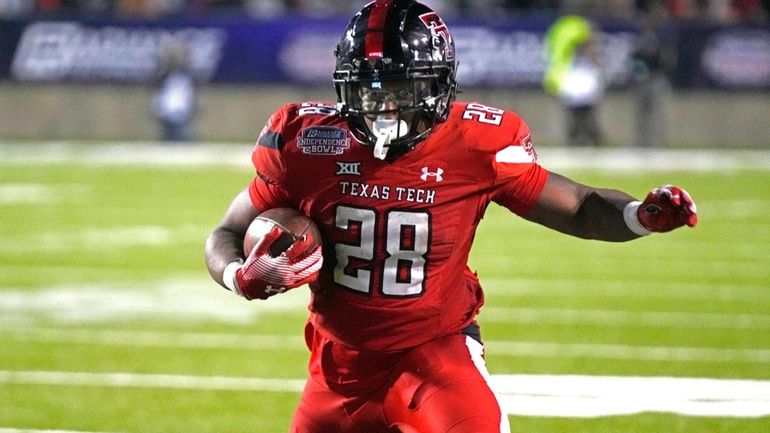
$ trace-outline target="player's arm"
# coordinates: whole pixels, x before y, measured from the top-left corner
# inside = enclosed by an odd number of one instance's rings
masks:
[[[298,239],[281,254],[275,257],[269,253],[270,248],[284,233],[285,229],[277,225],[268,226],[255,243],[250,252],[244,255],[243,246],[244,235],[254,219],[259,213],[250,194],[260,194],[253,189],[247,188],[240,192],[231,203],[223,219],[207,239],[205,246],[205,259],[211,277],[222,286],[247,299],[266,299],[274,295],[316,280],[323,263],[321,247],[307,239]],[[262,184],[265,191],[272,189],[258,179],[251,186]],[[271,204],[263,207],[269,208],[286,206],[282,204]]]
[[[626,241],[654,232],[666,232],[685,225],[694,226],[697,222],[697,213],[695,205],[687,192],[675,186],[668,185],[655,189],[649,193],[643,202],[637,201],[631,196],[619,190],[595,188],[578,183],[556,173],[549,173],[548,179],[532,209],[523,216],[529,220],[564,233],[583,238],[617,242]]]
[[[230,280],[226,283],[223,279],[223,274],[226,268],[234,263],[244,263],[245,259],[243,251],[243,238],[249,226],[260,211],[256,208],[255,203],[262,204],[261,210],[268,209],[274,204],[282,202],[284,198],[278,188],[271,186],[274,182],[259,175],[249,185],[237,194],[231,203],[220,223],[208,237],[205,244],[205,258],[209,273],[216,282],[232,291]],[[271,148],[270,144],[280,136],[279,132],[284,120],[286,105],[271,115],[261,132],[250,157],[258,174],[262,170],[266,170],[272,173],[280,173],[282,169],[281,164],[281,158],[277,151]]]
[[[298,240],[276,258],[269,254],[270,246],[281,237],[285,229],[274,224],[265,232],[258,235],[255,244],[248,253],[243,251],[243,239],[252,222],[262,210],[283,207],[295,207],[288,192],[280,185],[285,171],[285,162],[281,153],[281,132],[287,117],[291,115],[292,105],[288,104],[272,115],[260,134],[252,154],[252,159],[257,175],[248,186],[235,197],[220,223],[205,241],[205,259],[211,277],[222,286],[247,299],[265,299],[273,295],[304,284],[314,279],[322,265],[322,255],[320,247],[314,248],[311,244]]]
[[[205,258],[209,273],[213,279],[223,287],[227,287],[223,280],[223,274],[226,267],[231,263],[238,262],[243,263],[245,259],[243,252],[243,237],[249,225],[258,214],[257,208],[255,209],[249,196],[248,188],[245,188],[233,199],[222,220],[208,237],[205,244]]]

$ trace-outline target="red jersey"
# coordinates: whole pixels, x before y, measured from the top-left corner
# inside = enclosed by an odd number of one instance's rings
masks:
[[[478,104],[454,102],[449,117],[412,150],[389,162],[374,158],[371,146],[358,142],[349,131],[345,120],[336,113],[334,105],[321,103],[287,104],[271,116],[253,151],[252,160],[257,173],[249,188],[251,200],[259,212],[276,207],[292,207],[302,211],[316,222],[323,236],[324,265],[319,279],[312,284],[311,319],[317,330],[333,340],[358,349],[386,351],[407,349],[448,334],[457,333],[472,322],[483,302],[482,290],[467,264],[475,230],[491,200],[523,215],[535,204],[548,173],[537,164],[527,125],[516,114]]]

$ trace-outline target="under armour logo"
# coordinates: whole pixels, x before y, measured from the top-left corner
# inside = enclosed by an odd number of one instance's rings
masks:
[[[275,287],[269,284],[265,286],[265,293],[273,293],[277,294],[282,293],[287,290],[286,289],[285,287]]]
[[[338,170],[335,175],[352,175],[361,176],[360,168],[361,162],[343,162],[337,161],[336,163],[338,166]]]
[[[426,181],[429,177],[433,177],[437,183],[443,181],[442,173],[443,175],[444,171],[442,168],[439,168],[434,172],[429,171],[429,169],[427,166],[422,168],[421,180]]]

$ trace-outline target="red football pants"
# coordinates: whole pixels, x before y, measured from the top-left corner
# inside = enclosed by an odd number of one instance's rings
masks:
[[[309,367],[310,375],[293,418],[290,433],[509,433],[508,421],[486,380],[488,376],[482,356],[483,346],[471,337],[461,334],[440,338],[408,351],[396,353],[382,353],[362,352],[331,342],[308,325],[306,335],[311,352]]]

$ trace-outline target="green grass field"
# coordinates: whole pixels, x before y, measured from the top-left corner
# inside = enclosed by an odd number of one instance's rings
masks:
[[[202,259],[203,241],[219,220],[232,196],[249,181],[248,146],[193,148],[203,157],[184,159],[186,149],[130,146],[17,145],[0,144],[0,433],[39,432],[285,432],[305,374],[306,352],[301,339],[307,295],[302,288],[263,302],[245,302],[210,281]],[[584,183],[622,189],[641,198],[651,187],[670,182],[686,187],[699,205],[700,226],[621,244],[576,240],[526,222],[493,205],[479,230],[471,261],[487,290],[487,305],[480,316],[490,372],[496,376],[565,378],[606,376],[617,377],[745,379],[755,394],[738,394],[714,384],[717,397],[692,397],[691,403],[716,416],[695,416],[672,397],[694,388],[665,381],[644,391],[628,387],[610,399],[592,398],[599,386],[564,390],[571,397],[584,395],[585,413],[552,415],[518,414],[510,416],[512,432],[694,432],[767,433],[770,423],[770,171],[755,164],[683,169],[704,156],[694,152],[684,159],[679,170],[609,170],[568,165],[558,171]],[[629,400],[658,401],[658,408],[613,412],[616,405]],[[560,406],[533,392],[516,396],[538,408]],[[549,167],[548,152],[541,151],[541,163]],[[573,403],[564,403],[562,409],[579,409]],[[146,163],[137,157],[150,150]]]

